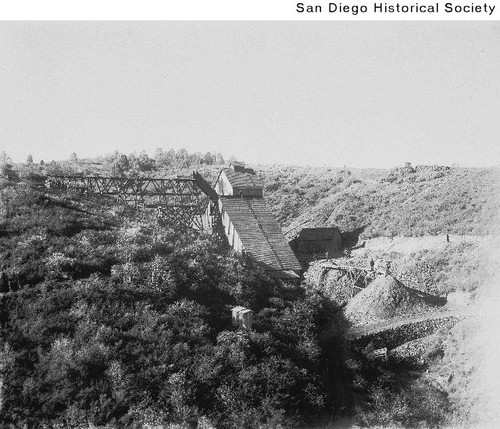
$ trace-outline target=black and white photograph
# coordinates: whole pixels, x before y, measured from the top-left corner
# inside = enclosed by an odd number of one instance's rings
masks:
[[[84,20],[0,20],[0,428],[117,429],[344,429],[381,428],[458,429],[500,428],[500,21],[355,20],[162,20],[140,21]],[[473,13],[480,6],[462,2]],[[494,1],[481,11],[495,11]]]

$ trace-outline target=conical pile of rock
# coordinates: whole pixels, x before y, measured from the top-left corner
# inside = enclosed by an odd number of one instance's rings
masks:
[[[350,300],[346,306],[344,312],[345,317],[351,324],[360,326],[377,323],[400,317],[409,317],[427,313],[434,310],[443,304],[440,299],[416,290],[406,287],[392,276],[388,275],[384,276],[380,276]]]

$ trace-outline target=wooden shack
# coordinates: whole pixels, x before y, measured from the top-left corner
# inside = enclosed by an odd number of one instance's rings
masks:
[[[343,246],[342,241],[342,237],[340,231],[337,227],[322,227],[318,228],[303,228],[291,244],[296,253],[302,256],[311,258],[315,255],[322,257],[327,254],[331,256],[342,250]]]
[[[253,311],[241,306],[236,307],[232,308],[232,319],[235,324],[244,329],[251,329],[253,322]]]

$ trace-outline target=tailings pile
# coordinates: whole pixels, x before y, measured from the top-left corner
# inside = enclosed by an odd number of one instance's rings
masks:
[[[391,275],[380,276],[350,300],[346,307],[344,312],[346,319],[354,325],[366,325],[373,324],[389,320],[394,318],[419,316],[434,311],[447,301],[443,298],[435,297],[405,286]]]

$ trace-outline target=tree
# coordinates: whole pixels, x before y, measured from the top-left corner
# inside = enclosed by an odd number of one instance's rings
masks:
[[[216,156],[209,152],[206,152],[202,158],[202,162],[205,164],[210,165],[214,164],[216,160]]]
[[[0,163],[0,175],[9,181],[14,182],[19,180],[19,176],[16,170],[14,170],[13,165],[10,163]]]
[[[145,151],[142,151],[139,155],[131,154],[129,157],[129,162],[131,166],[135,171],[144,172],[149,172],[153,170],[155,166],[155,161],[149,157]]]
[[[167,155],[165,151],[161,148],[158,148],[156,149],[154,158],[155,162],[158,167],[164,167],[168,165]]]
[[[5,151],[1,151],[0,154],[0,165],[7,164],[12,164],[12,161],[10,157]]]
[[[184,148],[177,150],[176,157],[176,163],[175,167],[178,169],[181,169],[189,167],[189,154],[185,148]]]
[[[26,161],[27,164],[33,164],[33,158],[31,154],[28,154]]]
[[[113,174],[119,176],[123,176],[130,169],[130,165],[128,157],[124,154],[119,154],[117,158],[114,160],[112,168],[113,172]]]
[[[46,174],[53,175],[63,175],[64,173],[61,167],[56,161],[53,160],[51,161],[45,165],[45,168]]]
[[[223,164],[225,164],[225,160],[222,154],[221,153],[217,153],[216,155],[216,159],[215,162],[220,165]]]
[[[72,153],[71,153],[70,157],[70,161],[75,163],[78,162],[78,158],[76,153],[74,152]]]

